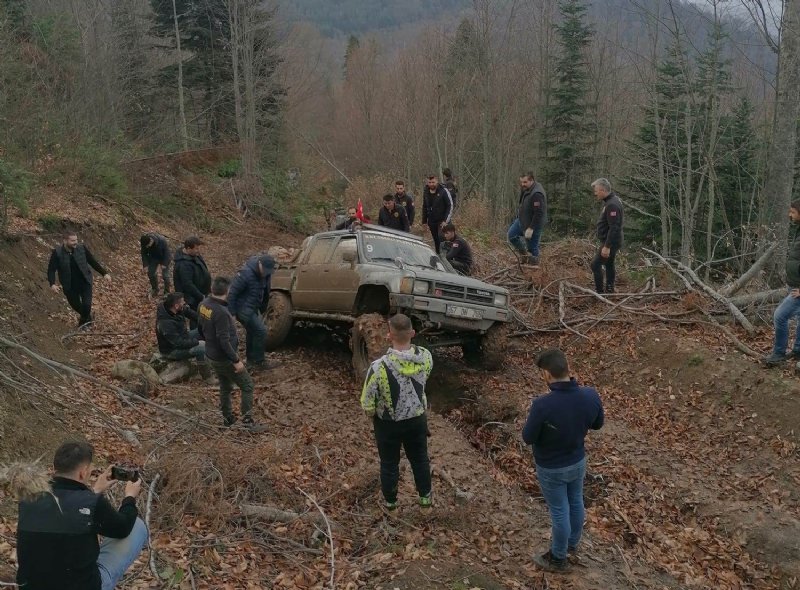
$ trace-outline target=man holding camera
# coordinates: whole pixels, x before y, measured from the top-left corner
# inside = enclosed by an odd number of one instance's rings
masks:
[[[138,516],[136,500],[141,490],[142,482],[137,473],[136,480],[125,483],[125,497],[117,511],[103,495],[114,483],[111,468],[102,473],[91,487],[88,481],[92,472],[93,447],[85,442],[65,442],[55,452],[53,464],[55,472],[51,482],[51,493],[40,493],[33,498],[20,500],[17,539],[18,572],[16,581],[20,588],[28,590],[111,590],[118,583],[147,543],[148,533],[145,524]],[[98,535],[105,537],[99,543]]]

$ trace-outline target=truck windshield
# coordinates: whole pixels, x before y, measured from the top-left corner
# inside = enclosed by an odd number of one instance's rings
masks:
[[[450,272],[449,268],[438,257],[433,267],[431,263],[432,257],[436,256],[432,249],[422,243],[416,243],[406,240],[385,235],[364,234],[364,247],[366,256],[370,261],[385,260],[394,260],[399,257],[404,264],[429,268],[434,268],[441,271]]]

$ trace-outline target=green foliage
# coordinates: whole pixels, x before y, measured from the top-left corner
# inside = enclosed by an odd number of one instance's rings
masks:
[[[110,149],[86,142],[78,146],[73,152],[72,159],[76,166],[80,180],[90,191],[112,197],[122,197],[127,191],[127,181],[123,171],[119,165],[120,156]]]
[[[704,360],[703,354],[695,353],[689,357],[686,364],[690,367],[695,367],[703,364]]]
[[[25,170],[17,166],[0,158],[0,233],[4,232],[6,228],[8,219],[8,210],[10,205],[15,206],[22,215],[27,215],[28,211],[27,197],[31,188],[31,175]]]
[[[589,77],[587,51],[592,40],[593,30],[586,22],[588,6],[581,0],[562,0],[559,5],[561,22],[555,26],[558,33],[558,54],[555,67],[555,84],[550,94],[550,103],[546,110],[546,124],[543,135],[543,146],[545,150],[545,165],[544,178],[553,211],[552,221],[556,224],[571,230],[576,226],[585,227],[587,219],[582,219],[586,210],[584,197],[590,180],[589,172],[595,139],[596,125],[594,118],[594,107],[589,100]]]
[[[64,220],[62,217],[56,214],[47,212],[39,216],[37,220],[39,224],[46,233],[54,233],[59,232],[63,228]]]
[[[217,170],[217,175],[222,178],[231,178],[235,177],[242,167],[242,163],[240,158],[236,158],[222,162],[219,166]]]

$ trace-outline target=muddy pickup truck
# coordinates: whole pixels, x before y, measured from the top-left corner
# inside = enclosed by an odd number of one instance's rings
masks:
[[[371,362],[385,353],[388,346],[386,317],[401,312],[411,317],[416,333],[415,342],[427,347],[460,346],[467,361],[491,370],[499,368],[504,361],[509,323],[512,317],[508,290],[459,274],[419,238],[411,234],[371,225],[355,231],[344,230],[323,232],[307,238],[295,256],[276,270],[272,278],[269,304],[264,316],[268,328],[267,349],[273,350],[281,345],[297,322],[307,322],[350,330],[350,341],[356,378],[362,379]]]

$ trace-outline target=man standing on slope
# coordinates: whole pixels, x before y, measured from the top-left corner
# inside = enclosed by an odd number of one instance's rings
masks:
[[[198,236],[189,236],[184,242],[184,246],[176,254],[174,260],[173,278],[175,290],[184,294],[185,302],[192,310],[197,311],[199,304],[209,294],[211,286],[211,275],[202,254],[203,241]],[[191,319],[190,326],[193,330],[197,326],[195,320]]]
[[[92,268],[103,276],[107,280],[111,280],[111,274],[94,257],[86,246],[78,243],[78,238],[76,232],[68,231],[63,234],[62,245],[52,250],[47,272],[48,281],[53,292],[58,293],[59,288],[56,284],[56,274],[69,304],[79,315],[78,329],[87,329],[92,321],[92,315],[93,279]]]
[[[597,224],[597,237],[601,244],[591,265],[594,277],[595,289],[596,293],[614,293],[615,287],[615,258],[623,243],[623,213],[622,202],[612,190],[610,182],[604,178],[599,178],[591,184],[597,201],[602,201],[603,205]],[[603,267],[605,267],[605,287],[603,283]]]
[[[394,197],[397,205],[404,208],[406,212],[409,221],[409,225],[413,225],[415,217],[415,212],[414,197],[406,191],[405,183],[402,179],[395,182],[395,193]]]
[[[402,447],[411,466],[421,507],[431,507],[431,473],[427,445],[427,400],[424,387],[432,369],[432,355],[427,349],[410,344],[415,334],[410,319],[401,313],[389,318],[388,327],[391,346],[385,355],[373,362],[368,370],[361,397],[362,408],[373,421],[374,432],[380,459],[380,476],[382,492],[387,510],[394,510],[397,506],[400,452]]]
[[[433,240],[436,253],[439,254],[442,236],[441,231],[442,226],[451,221],[453,209],[452,197],[447,188],[440,184],[436,176],[432,175],[427,178],[426,186],[423,197],[422,224],[429,227]]]
[[[582,535],[584,520],[583,482],[586,469],[584,439],[589,429],[599,430],[604,424],[603,407],[597,391],[589,387],[581,387],[570,375],[569,365],[563,352],[557,349],[548,349],[539,354],[536,362],[541,371],[543,380],[549,385],[550,392],[533,401],[522,435],[524,442],[533,446],[533,450],[538,482],[551,515],[552,525],[551,547],[545,554],[534,556],[534,562],[547,571],[564,571],[568,569],[567,553],[576,551]]]
[[[523,256],[523,264],[538,265],[540,252],[539,245],[544,225],[547,219],[547,209],[546,194],[541,184],[535,181],[533,173],[528,172],[520,177],[520,183],[521,189],[519,198],[518,215],[509,228],[507,235],[509,243]]]
[[[147,272],[151,286],[150,297],[153,298],[158,295],[158,278],[157,274],[160,266],[163,283],[163,292],[166,296],[170,290],[170,274],[171,252],[166,238],[158,233],[148,233],[142,235],[140,239],[142,266],[143,272]]]
[[[766,367],[773,367],[783,363],[788,358],[800,360],[800,325],[799,323],[791,352],[787,355],[787,348],[789,337],[789,320],[800,315],[800,201],[791,202],[789,212],[790,226],[788,236],[788,251],[786,263],[786,277],[788,289],[788,294],[774,312],[773,319],[775,332],[773,350],[771,354],[763,359]]]
[[[227,300],[229,313],[237,318],[246,330],[246,358],[249,373],[274,368],[274,363],[268,363],[265,359],[265,342],[267,331],[262,315],[267,309],[270,291],[271,277],[275,268],[275,261],[271,255],[252,256],[240,270],[234,278],[229,291]]]

